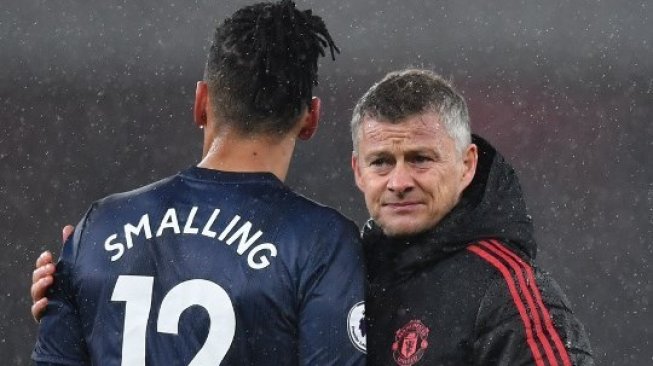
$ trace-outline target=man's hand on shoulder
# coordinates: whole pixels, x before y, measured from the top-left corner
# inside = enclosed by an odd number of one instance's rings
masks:
[[[35,269],[32,274],[32,284],[30,292],[33,303],[31,307],[31,312],[34,319],[39,322],[42,315],[46,308],[48,301],[47,297],[45,297],[47,289],[52,285],[54,279],[55,267],[51,251],[45,251],[36,259]],[[75,227],[67,224],[62,231],[62,239],[64,243],[73,232]]]

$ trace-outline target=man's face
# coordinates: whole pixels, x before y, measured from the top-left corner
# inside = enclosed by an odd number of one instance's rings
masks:
[[[388,236],[402,236],[416,234],[434,227],[457,203],[462,192],[472,180],[476,168],[477,153],[475,145],[469,145],[461,155],[456,148],[455,142],[449,135],[434,112],[411,116],[395,124],[380,121],[367,117],[361,121],[358,144],[358,153],[353,155],[352,164],[357,185],[364,195],[367,208],[371,216]]]

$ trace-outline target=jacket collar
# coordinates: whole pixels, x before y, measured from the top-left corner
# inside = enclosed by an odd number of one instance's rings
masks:
[[[410,237],[387,237],[373,220],[369,220],[363,228],[362,234],[369,270],[373,272],[375,265],[378,269],[389,262],[398,270],[404,270],[425,265],[434,261],[438,261],[454,252],[464,249],[469,243],[488,238],[497,238],[508,244],[528,258],[534,258],[536,254],[536,246],[533,236],[533,227],[531,218],[527,213],[520,184],[514,170],[490,144],[479,136],[473,136],[473,142],[479,147],[479,160],[475,176],[470,185],[463,193],[460,201],[449,214],[430,230]]]

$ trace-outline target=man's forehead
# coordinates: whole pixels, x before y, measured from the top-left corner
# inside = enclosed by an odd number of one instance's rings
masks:
[[[361,127],[364,139],[376,142],[383,142],[387,140],[404,139],[438,138],[443,132],[439,117],[434,113],[426,113],[408,117],[398,121],[390,121],[373,117],[365,117],[361,123]]]

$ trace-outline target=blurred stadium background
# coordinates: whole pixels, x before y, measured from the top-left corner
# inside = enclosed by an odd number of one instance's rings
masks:
[[[539,262],[559,281],[590,334],[598,365],[636,365],[653,364],[653,326],[651,322],[653,239],[653,175],[651,162],[653,101],[653,4],[648,1],[593,0],[536,2],[518,1],[346,1],[297,1],[300,9],[311,8],[324,18],[342,52],[335,62],[323,58],[317,95],[323,98],[322,123],[317,138],[298,147],[287,183],[309,197],[336,207],[360,224],[367,218],[361,197],[354,188],[349,163],[351,149],[348,123],[355,100],[375,81],[389,71],[410,66],[430,68],[452,79],[469,102],[474,130],[494,143],[518,171],[536,227],[540,247]],[[28,290],[34,259],[46,247],[58,254],[61,226],[77,222],[92,201],[113,192],[124,191],[174,173],[198,161],[201,153],[200,132],[192,127],[191,110],[196,80],[201,78],[206,50],[215,24],[248,2],[238,1],[4,0],[0,12],[0,310],[0,353],[3,364],[27,365],[38,326],[30,318]]]

